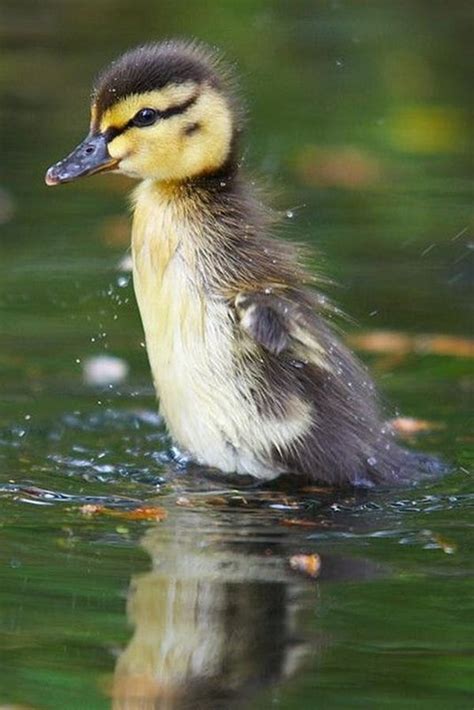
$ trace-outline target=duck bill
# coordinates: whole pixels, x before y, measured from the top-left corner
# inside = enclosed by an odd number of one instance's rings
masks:
[[[110,156],[108,150],[106,137],[98,133],[88,135],[83,142],[78,145],[70,154],[49,168],[45,176],[45,181],[47,185],[51,186],[74,181],[79,178],[115,169],[118,165],[118,161]]]

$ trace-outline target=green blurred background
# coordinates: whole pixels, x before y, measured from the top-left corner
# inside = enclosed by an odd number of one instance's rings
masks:
[[[471,365],[462,355],[472,331],[472,147],[468,119],[472,90],[472,2],[428,0],[234,0],[191,2],[177,0],[0,0],[0,514],[1,702],[25,703],[34,708],[101,708],[110,706],[110,680],[117,656],[130,640],[124,597],[131,578],[169,554],[176,539],[182,555],[196,555],[197,546],[224,546],[242,575],[232,582],[215,570],[205,578],[219,599],[207,609],[209,625],[222,619],[222,589],[243,601],[235,623],[244,629],[239,669],[221,682],[235,687],[244,707],[323,708],[468,708],[472,683],[472,588],[469,583],[472,486],[468,472],[473,443],[468,419],[472,404]],[[76,509],[88,496],[153,498],[166,469],[167,438],[153,418],[156,408],[130,276],[120,265],[128,249],[129,220],[126,196],[132,184],[110,175],[51,190],[42,183],[46,168],[70,150],[87,131],[90,87],[97,70],[133,44],[173,37],[194,37],[221,48],[239,73],[249,116],[245,161],[249,174],[262,178],[285,216],[284,234],[314,246],[313,267],[335,280],[328,293],[354,319],[344,327],[355,334],[384,328],[418,338],[418,348],[368,356],[390,407],[438,425],[413,444],[440,452],[456,465],[452,476],[415,492],[377,495],[362,507],[352,500],[318,514],[330,530],[311,539],[308,532],[282,528],[277,512],[254,510],[233,517],[223,505],[192,521],[193,536],[183,534],[190,522],[164,497],[173,527],[158,528],[155,542],[143,544],[144,524],[83,520]],[[345,562],[319,589],[283,579],[267,589],[247,557],[257,553],[271,581],[269,547],[284,566],[288,554],[304,550],[389,566],[383,579]],[[126,382],[113,389],[92,389],[83,379],[84,358],[107,353],[119,357],[131,367]],[[286,673],[289,645],[308,635],[309,659],[290,682]],[[158,596],[184,572],[172,568],[152,580]],[[274,624],[292,608],[297,616],[287,639]],[[423,347],[425,334],[441,334],[446,356]],[[258,628],[268,644],[260,648],[249,629]],[[262,667],[270,648],[282,655]],[[221,707],[212,694],[203,707]],[[275,611],[269,599],[285,599]]]

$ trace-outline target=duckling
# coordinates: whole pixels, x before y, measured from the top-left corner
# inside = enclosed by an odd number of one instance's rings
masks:
[[[70,182],[84,176],[111,171],[140,180],[133,196],[132,258],[134,287],[143,325],[148,356],[161,411],[173,440],[198,463],[227,473],[248,474],[265,482],[285,473],[332,486],[365,485],[410,480],[420,469],[430,469],[430,462],[397,446],[381,417],[374,385],[367,371],[341,341],[328,322],[326,300],[313,290],[311,277],[294,246],[275,237],[275,218],[242,174],[239,151],[244,117],[231,81],[216,53],[198,44],[179,41],[168,41],[132,49],[112,63],[97,79],[93,93],[89,134],[71,154],[48,169],[45,180],[48,185]]]

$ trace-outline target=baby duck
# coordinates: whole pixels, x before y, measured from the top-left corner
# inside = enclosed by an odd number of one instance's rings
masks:
[[[374,386],[366,370],[338,338],[327,322],[325,300],[310,288],[312,278],[300,263],[296,248],[274,237],[274,218],[242,176],[239,161],[239,144],[244,118],[229,79],[214,52],[194,43],[170,41],[132,49],[111,64],[98,78],[93,94],[89,135],[71,154],[48,169],[45,183],[55,185],[100,172],[115,171],[141,181],[133,196],[134,211],[132,237],[133,281],[145,333],[147,351],[162,414],[177,445],[199,463],[230,473],[247,474],[265,481],[287,472],[330,485],[371,485],[410,479],[431,461],[398,447],[380,415]]]

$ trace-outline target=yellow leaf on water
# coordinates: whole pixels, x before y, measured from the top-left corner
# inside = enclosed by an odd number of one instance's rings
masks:
[[[160,507],[149,506],[128,510],[112,510],[109,514],[125,520],[147,520],[160,521],[164,520],[167,516],[166,510]]]
[[[105,515],[122,519],[123,520],[141,520],[160,521],[164,520],[167,516],[166,510],[160,507],[151,506],[141,507],[130,510],[122,510],[110,508],[100,505],[89,504],[81,506],[80,510],[82,514],[89,517],[95,515]]]
[[[105,509],[103,505],[89,504],[85,504],[79,508],[80,512],[85,516],[90,517],[94,515],[102,513]]]
[[[176,501],[176,505],[180,507],[194,507],[195,504],[192,501],[192,500],[187,497],[183,496],[179,496]]]
[[[289,527],[317,528],[322,526],[318,521],[316,521],[296,518],[292,519],[293,518],[286,518],[279,521],[281,525]]]
[[[465,357],[470,358],[474,357],[474,340],[468,338],[464,338],[456,336],[444,335],[429,335],[425,336],[421,335],[416,337],[415,341],[416,347],[416,351],[421,353],[425,352],[429,354],[445,355],[459,357]]]
[[[468,358],[474,357],[474,340],[457,336],[438,334],[430,334],[410,335],[402,332],[390,331],[368,331],[370,332],[350,335],[347,341],[355,348],[363,351],[395,355],[414,353],[424,355],[438,355]]]
[[[423,432],[442,429],[444,425],[440,423],[408,417],[398,417],[390,421],[391,426],[400,436],[409,436]]]
[[[302,573],[310,577],[315,578],[318,576],[321,566],[321,560],[318,554],[315,553],[310,555],[302,554],[292,556],[289,560],[290,567],[294,570]]]
[[[447,554],[451,554],[455,553],[457,549],[457,545],[453,542],[445,538],[438,534],[434,533],[432,536],[434,540],[443,551],[443,552]]]
[[[369,352],[393,354],[396,353],[409,353],[413,348],[413,338],[407,334],[391,331],[370,331],[366,333],[350,335],[348,339],[349,343],[357,349]]]

